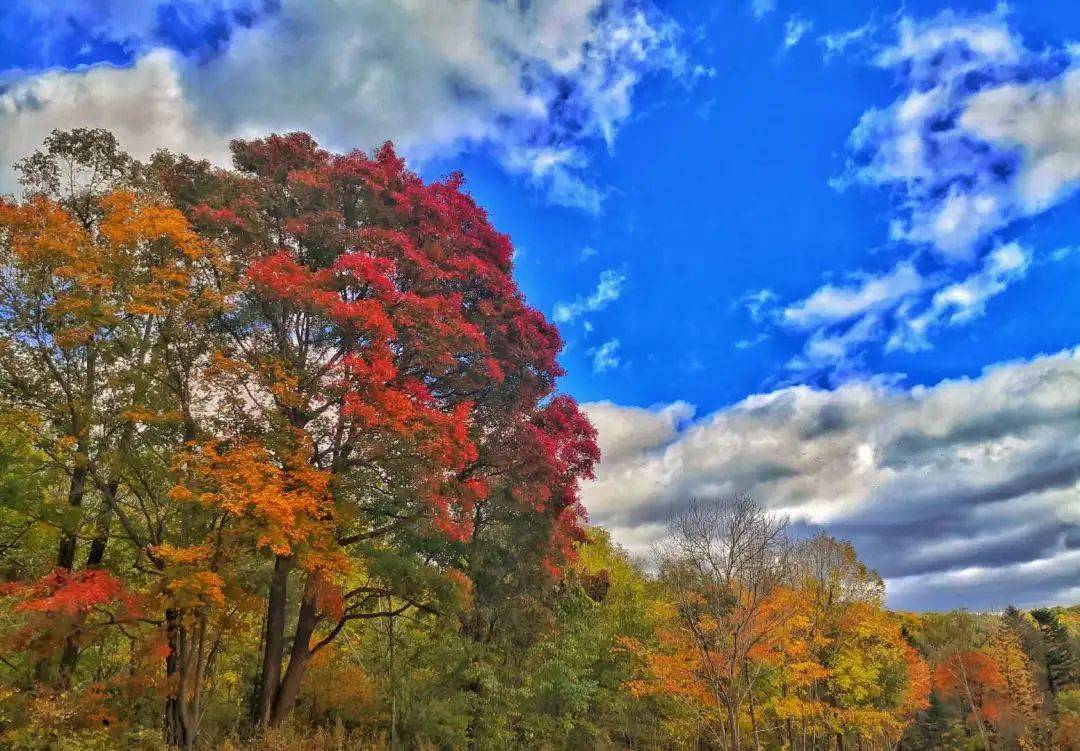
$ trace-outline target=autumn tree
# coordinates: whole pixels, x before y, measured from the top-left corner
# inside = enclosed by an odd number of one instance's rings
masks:
[[[865,748],[886,747],[898,738],[904,726],[926,705],[930,688],[928,666],[903,636],[900,622],[884,609],[884,585],[880,577],[859,560],[851,543],[820,534],[796,544],[792,557],[790,585],[796,606],[769,658],[777,668],[778,695],[771,699],[769,710],[783,725],[788,745],[792,748],[811,748],[834,741],[839,750],[849,743]]]
[[[786,533],[786,520],[768,513],[747,496],[739,496],[725,502],[693,503],[670,523],[669,540],[658,550],[657,561],[661,577],[672,591],[681,626],[701,660],[694,667],[720,711],[721,736],[732,751],[742,749],[744,711],[748,711],[751,728],[757,723],[753,700],[758,668],[751,658],[783,624],[788,615],[778,595],[788,575],[790,545]]]
[[[211,254],[207,245],[191,230],[184,216],[141,182],[138,167],[105,131],[79,130],[51,135],[44,148],[18,165],[27,194],[24,201],[0,203],[0,261],[5,271],[0,293],[4,342],[0,349],[0,399],[50,467],[68,477],[61,507],[41,506],[33,512],[38,520],[56,525],[59,535],[54,577],[67,577],[80,565],[90,569],[102,565],[113,525],[120,523],[128,540],[137,538],[132,523],[119,508],[125,461],[138,437],[140,423],[154,418],[147,405],[154,387],[146,369],[162,340],[162,321],[191,306],[193,275]],[[42,659],[38,678],[68,685],[79,653],[78,634],[71,633],[57,659]],[[87,541],[84,561],[76,560],[82,540]]]
[[[265,626],[254,712],[256,724],[276,724],[290,712],[311,659],[352,622],[435,608],[433,575],[448,571],[435,554],[438,546],[471,538],[491,498],[546,521],[542,542],[553,570],[581,532],[577,481],[589,475],[597,454],[592,429],[567,397],[552,397],[560,342],[556,330],[525,304],[511,277],[511,246],[461,188],[461,178],[426,184],[407,170],[388,145],[371,157],[357,151],[339,156],[320,149],[307,135],[295,134],[233,144],[237,173],[226,173],[185,159],[163,156],[156,161],[162,183],[202,233],[225,250],[235,303],[219,320],[223,338],[200,384],[213,398],[217,412],[195,450],[189,487],[178,500],[204,502],[225,513],[233,526],[266,528],[251,538],[254,548],[269,555]],[[245,495],[231,474],[238,465],[251,463],[285,472],[285,487],[308,488],[267,504]],[[288,618],[293,578],[299,578],[295,618]]]

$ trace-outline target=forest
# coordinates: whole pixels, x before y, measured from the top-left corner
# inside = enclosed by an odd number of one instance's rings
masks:
[[[24,195],[0,200],[0,747],[14,751],[140,749],[315,751],[358,749],[797,751],[1080,751],[1080,606],[934,613],[891,612],[882,580],[844,539],[798,536],[763,497],[697,498],[671,520],[664,543],[647,559],[634,559],[588,519],[578,493],[601,459],[595,430],[574,399],[558,391],[560,334],[524,297],[513,278],[513,246],[467,193],[461,175],[425,183],[387,144],[374,152],[331,153],[302,132],[231,143],[232,169],[166,151],[137,162],[104,130],[83,129],[54,133],[17,167]]]

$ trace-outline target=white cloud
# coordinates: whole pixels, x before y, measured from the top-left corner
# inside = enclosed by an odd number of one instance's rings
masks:
[[[891,197],[890,238],[900,250],[898,264],[887,274],[856,274],[857,284],[825,284],[802,300],[787,305],[773,319],[789,330],[806,335],[803,352],[789,363],[794,370],[847,376],[860,369],[864,350],[882,342],[884,351],[928,349],[933,331],[970,322],[985,314],[988,301],[1025,277],[1033,254],[1028,248],[1002,239],[1003,229],[1065,200],[1080,182],[1080,68],[1065,50],[1030,51],[1007,23],[1007,9],[1000,5],[995,13],[971,16],[945,11],[927,20],[899,19],[893,40],[883,47],[870,40],[861,48],[877,48],[873,63],[895,74],[900,93],[890,105],[865,112],[849,137],[851,156],[843,175],[830,182],[840,190],[856,184],[884,190]],[[851,31],[819,38],[827,57],[872,34],[872,24]]]
[[[45,135],[55,128],[106,127],[113,131],[128,150],[142,158],[160,147],[208,156],[220,161],[228,160],[226,144],[217,134],[199,125],[192,105],[185,99],[175,55],[162,49],[143,56],[134,67],[124,68],[102,65],[71,72],[56,70],[12,82],[0,91],[0,189],[12,190],[15,186],[11,163],[39,147]]]
[[[760,19],[767,15],[775,9],[776,5],[776,0],[751,0],[751,11],[755,18]]]
[[[935,292],[927,309],[917,315],[911,315],[911,306],[906,306],[900,310],[900,324],[891,336],[887,345],[888,350],[899,349],[916,350],[928,348],[927,333],[933,328],[943,325],[951,326],[966,323],[984,314],[987,301],[1002,292],[1012,283],[1026,275],[1031,263],[1032,255],[1030,250],[1014,242],[995,249],[987,255],[981,268],[962,280],[945,286]]]
[[[1072,255],[1076,253],[1077,249],[1077,246],[1067,245],[1058,248],[1051,252],[1050,257],[1052,261],[1059,262],[1064,261]]]
[[[627,278],[625,274],[614,269],[608,269],[601,272],[595,291],[587,297],[580,297],[572,302],[560,302],[555,305],[553,313],[553,320],[558,323],[567,323],[573,321],[582,314],[596,312],[605,308],[612,302],[618,300],[622,292],[622,287]]]
[[[598,440],[605,466],[611,467],[625,460],[636,461],[642,455],[667,444],[677,438],[680,429],[694,417],[695,407],[682,401],[650,408],[622,407],[607,401],[588,404],[588,415],[598,432]]]
[[[900,196],[892,229],[894,239],[930,246],[946,264],[970,263],[983,252],[995,233],[1020,218],[1036,214],[1067,198],[1080,180],[1080,72],[1066,63],[1064,50],[1030,51],[1008,26],[1004,10],[989,15],[966,16],[947,11],[925,22],[904,18],[898,24],[896,41],[879,52],[876,64],[897,74],[903,92],[890,106],[866,112],[850,137],[854,156],[844,177],[834,182],[839,188],[855,182],[894,189]]]
[[[97,106],[91,111],[117,132],[132,128],[127,106],[146,86],[148,68],[169,85],[164,89],[181,118],[145,122],[145,137],[152,137],[159,125],[171,125],[173,142],[201,145],[205,155],[217,156],[227,138],[305,128],[332,148],[373,147],[390,138],[411,158],[421,159],[472,147],[486,149],[509,171],[521,175],[555,202],[597,211],[605,192],[589,181],[585,143],[595,140],[611,148],[619,128],[632,111],[632,94],[643,76],[661,69],[684,75],[685,62],[675,47],[678,28],[644,0],[562,0],[525,4],[464,0],[454,3],[418,3],[407,0],[361,0],[343,5],[335,0],[284,0],[279,11],[248,27],[237,25],[222,53],[203,62],[146,49],[152,38],[143,40],[135,66],[98,77],[87,72],[30,74],[10,83],[37,92],[33,98],[9,99],[0,121],[0,159],[6,164],[20,157],[52,127],[65,127],[79,111],[70,105],[70,88],[79,87]],[[146,35],[146,21],[123,14],[130,22],[117,35]],[[57,77],[69,81],[60,92],[53,90]],[[121,16],[113,13],[101,21],[106,25]],[[108,8],[126,8],[129,3],[112,2]],[[118,105],[111,116],[108,104],[115,99]],[[143,144],[136,139],[130,147],[136,152]]]
[[[584,246],[580,251],[578,255],[579,262],[583,262],[598,255],[599,251],[591,246]]]
[[[884,352],[930,349],[930,335],[940,328],[967,324],[983,316],[989,300],[1005,291],[1010,285],[1025,277],[1032,261],[1032,250],[1013,242],[995,248],[985,255],[976,269],[958,278],[941,273],[928,277],[920,274],[910,260],[902,262],[883,275],[862,275],[857,284],[846,286],[824,285],[808,297],[784,308],[778,320],[787,329],[808,334],[802,352],[788,363],[789,370],[806,375],[831,370],[834,376],[849,377],[856,372],[860,353],[868,344],[884,341]]]
[[[960,122],[966,128],[988,140],[1021,147],[1024,153],[1023,165],[1016,187],[1022,211],[1028,214],[1038,213],[1058,203],[1072,193],[1080,182],[1080,67],[1075,67],[1058,78],[1024,84],[1014,83],[980,92],[969,101]]]
[[[742,350],[749,349],[765,341],[769,336],[763,332],[750,339],[741,339],[736,341],[733,346],[737,349]]]
[[[805,373],[812,373],[824,369],[838,371],[843,375],[843,371],[852,369],[854,353],[861,349],[863,345],[880,338],[884,329],[882,320],[878,315],[870,313],[859,317],[848,327],[839,329],[821,325],[809,336],[801,354],[793,358],[788,364],[789,370]]]
[[[876,28],[875,24],[869,22],[861,26],[850,30],[829,33],[819,36],[817,41],[822,46],[823,56],[826,62],[842,54],[850,47],[868,38]]]
[[[618,353],[620,343],[618,339],[613,339],[604,343],[598,347],[588,351],[592,354],[593,364],[593,372],[597,374],[602,373],[620,366],[622,361]]]
[[[812,22],[797,15],[792,15],[787,21],[785,25],[785,35],[783,43],[783,49],[787,50],[796,46],[813,27]]]
[[[926,281],[911,262],[903,262],[887,273],[879,276],[862,275],[853,286],[838,287],[831,284],[825,284],[808,297],[785,308],[782,315],[782,322],[788,326],[804,330],[839,322],[891,307],[904,298],[920,291],[925,287]]]
[[[642,409],[603,403],[585,405],[598,428],[603,456],[595,481],[585,488],[584,499],[593,520],[613,530],[616,538],[639,554],[664,535],[664,521],[688,500],[746,491],[771,508],[790,515],[797,530],[806,534],[819,529],[853,540],[862,555],[888,579],[893,607],[1000,607],[1011,601],[1033,604],[1052,601],[1075,582],[1075,561],[1080,549],[1080,353],[1079,349],[991,367],[978,376],[905,389],[877,382],[853,381],[829,392],[800,385],[750,397],[698,419],[685,403]],[[968,588],[954,586],[963,578]]]
[[[734,302],[733,307],[741,306],[745,307],[751,318],[756,324],[768,319],[773,313],[774,305],[779,299],[779,295],[771,289],[763,288],[762,289],[749,291]]]

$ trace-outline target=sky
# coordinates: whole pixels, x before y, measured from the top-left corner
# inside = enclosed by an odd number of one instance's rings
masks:
[[[18,192],[9,165],[35,148],[52,128],[107,126],[136,157],[164,147],[226,163],[228,139],[303,129],[332,149],[372,148],[391,138],[416,171],[430,179],[461,169],[469,190],[516,244],[516,277],[530,301],[558,323],[566,341],[562,388],[581,400],[597,427],[605,457],[583,496],[592,518],[635,554],[645,555],[686,501],[748,492],[806,535],[820,530],[849,539],[886,580],[890,606],[903,609],[994,608],[1080,601],[1080,58],[1080,13],[1072,0],[960,1],[680,0],[9,0],[0,11],[0,192]]]

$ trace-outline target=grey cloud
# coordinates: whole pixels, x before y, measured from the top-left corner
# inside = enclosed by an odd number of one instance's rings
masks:
[[[603,445],[608,426],[618,425],[616,457],[604,461],[584,496],[594,520],[611,527],[626,546],[641,553],[663,536],[665,520],[690,499],[746,492],[792,519],[796,529],[809,533],[820,529],[853,540],[863,557],[893,583],[890,599],[896,607],[984,607],[996,590],[996,607],[1034,597],[1049,602],[1066,590],[1062,568],[1080,540],[1080,348],[989,368],[977,377],[906,389],[879,383],[852,382],[828,391],[799,386],[758,395],[694,420],[670,420],[670,408],[632,409],[609,404],[586,406],[597,420]],[[1024,566],[1040,559],[1054,559],[1060,566]],[[1056,571],[1042,582],[1038,571]],[[1017,571],[1014,585],[1006,572]]]

